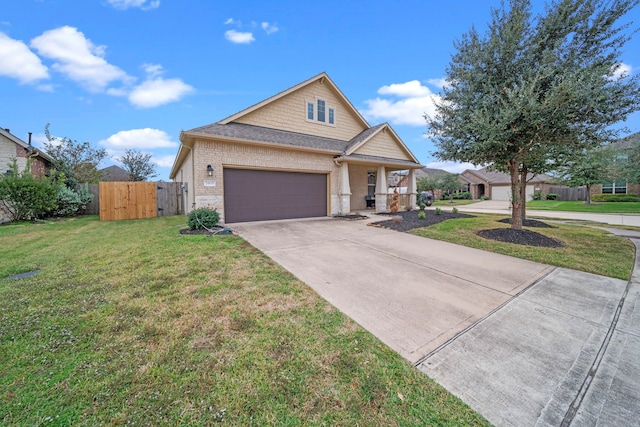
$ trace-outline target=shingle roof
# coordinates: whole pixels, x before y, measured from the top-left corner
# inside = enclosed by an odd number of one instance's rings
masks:
[[[466,170],[462,174],[475,176],[488,183],[493,184],[509,184],[511,180],[509,175],[505,173],[489,169],[486,167],[479,170]],[[545,174],[535,175],[529,173],[527,176],[527,182],[547,182],[552,180],[552,178]]]
[[[432,177],[435,176],[444,174],[448,174],[450,173],[446,171],[441,169],[432,168],[424,167],[426,168],[419,169],[415,171],[416,178]]]
[[[116,165],[112,165],[99,170],[101,174],[101,181],[110,181],[114,182],[121,181],[129,181],[131,175],[127,171],[120,167]]]
[[[292,146],[308,148],[331,151],[338,153],[342,153],[349,142],[335,139],[280,130],[245,124],[238,123],[220,124],[215,123],[190,130],[189,133],[200,134],[210,136],[216,136],[242,140],[271,143],[279,145]]]

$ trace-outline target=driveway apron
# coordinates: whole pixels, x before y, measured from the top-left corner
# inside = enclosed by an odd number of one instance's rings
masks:
[[[237,224],[232,227],[244,238],[311,287],[323,297],[408,360],[415,363],[549,273],[553,268],[546,265],[366,225],[366,221],[348,221],[332,219],[302,220]]]

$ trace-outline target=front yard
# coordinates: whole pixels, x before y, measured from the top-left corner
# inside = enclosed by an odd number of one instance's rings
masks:
[[[34,225],[0,226],[0,425],[209,425],[217,423],[244,425],[488,425],[482,418],[257,250],[236,236],[180,236],[178,230],[186,225],[185,216],[103,223],[91,217]],[[38,270],[38,274],[22,279],[7,279],[9,275]]]

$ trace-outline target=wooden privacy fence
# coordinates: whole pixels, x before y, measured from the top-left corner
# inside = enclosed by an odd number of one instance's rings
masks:
[[[101,182],[97,185],[90,185],[89,191],[94,195],[94,201],[87,208],[86,213],[99,213],[101,220],[121,220],[175,215],[183,212],[182,205],[182,183],[169,182]],[[97,186],[97,194],[95,192]]]
[[[586,200],[586,187],[575,187],[571,188],[567,187],[550,187],[549,192],[552,193],[558,194],[558,199],[564,201],[571,201]]]

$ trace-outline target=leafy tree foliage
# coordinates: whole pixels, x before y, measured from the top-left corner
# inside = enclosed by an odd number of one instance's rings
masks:
[[[610,177],[611,171],[612,160],[616,153],[615,151],[609,148],[601,148],[588,151],[586,151],[569,162],[560,169],[560,173],[564,182],[571,187],[585,186],[587,194],[585,204],[590,205],[591,201],[590,190],[592,185],[601,183]]]
[[[429,191],[435,194],[435,189],[440,189],[440,174],[435,176],[427,176],[419,179],[417,183],[417,188],[418,192]]]
[[[97,168],[101,162],[107,155],[106,150],[93,148],[89,142],[79,143],[66,137],[60,138],[52,136],[49,130],[50,123],[45,126],[45,135],[47,140],[44,144],[45,150],[53,160],[52,164],[53,174],[57,177],[64,173],[64,183],[70,188],[75,188],[78,183],[97,183],[100,179],[100,173]]]
[[[10,168],[10,173],[0,176],[0,201],[9,213],[14,221],[19,220],[26,220],[43,216],[48,212],[56,208],[59,185],[51,178],[44,176],[42,177],[34,176],[31,171],[31,165],[29,161],[23,171],[19,171],[15,158]]]
[[[129,173],[130,181],[146,181],[149,179],[157,176],[155,164],[151,162],[151,154],[143,153],[134,149],[127,149],[123,155],[115,159],[123,164],[125,170]]]
[[[625,119],[627,115],[640,109],[640,82],[637,75],[632,77],[619,73],[621,48],[630,40],[629,24],[616,26],[619,19],[636,6],[640,0],[557,0],[548,5],[543,15],[532,17],[530,0],[510,0],[507,7],[492,11],[492,18],[487,32],[482,36],[473,28],[455,43],[456,51],[447,70],[447,79],[450,85],[443,90],[442,99],[437,103],[435,117],[426,117],[437,148],[435,155],[441,159],[492,165],[496,169],[510,174],[512,194],[512,228],[521,229],[525,211],[525,193],[528,173],[538,174],[557,169],[585,151],[612,140],[618,135],[611,125]]]
[[[464,188],[459,178],[459,174],[444,174],[440,176],[440,189],[449,194],[450,201],[453,201],[453,193]]]
[[[629,183],[633,183],[637,184],[640,183],[640,141],[626,151],[627,157],[627,161],[624,170],[624,176]]]

